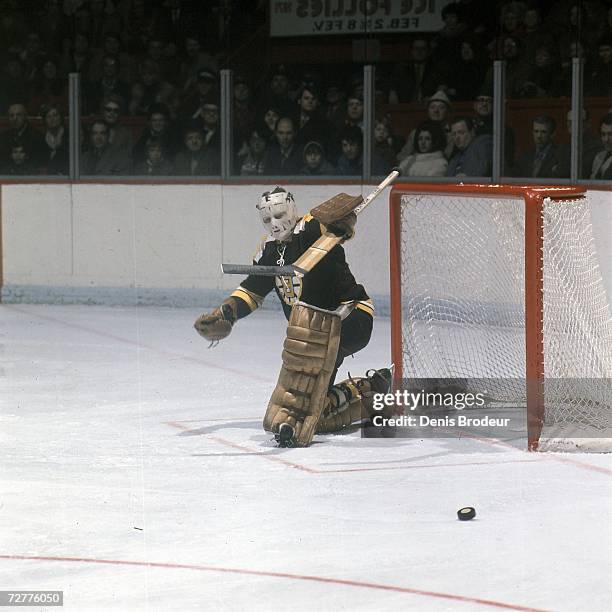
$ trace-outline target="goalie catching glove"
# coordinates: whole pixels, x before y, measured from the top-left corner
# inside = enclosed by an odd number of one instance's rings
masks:
[[[341,219],[325,224],[326,229],[333,234],[346,240],[350,239],[354,236],[355,230],[355,226],[357,218],[354,212]]]
[[[212,312],[201,315],[194,323],[194,327],[199,334],[212,343],[215,343],[227,337],[230,333],[233,325],[237,318],[237,303],[235,298],[231,297],[223,302],[218,308],[215,308]]]

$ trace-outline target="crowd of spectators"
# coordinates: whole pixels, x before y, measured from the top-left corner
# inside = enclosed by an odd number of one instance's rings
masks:
[[[219,69],[231,65],[230,51],[265,21],[265,2],[165,0],[0,0],[0,51],[3,67],[0,83],[0,113],[9,125],[0,134],[0,175],[68,174],[68,74],[78,72],[81,80],[82,144],[81,175],[215,176],[220,173],[220,112]],[[492,59],[507,60],[506,92],[509,98],[570,97],[572,57],[585,59],[584,95],[612,97],[612,0],[505,1],[459,0],[442,9],[443,26],[439,32],[408,34],[409,56],[377,65],[375,90],[376,110],[372,134],[371,174],[382,175],[398,164],[407,176],[487,176],[491,174],[493,87]],[[233,74],[233,174],[246,175],[363,175],[363,79],[358,68],[276,65],[261,74]],[[533,150],[516,151],[514,130],[507,126],[504,136],[505,174],[536,178],[569,176],[569,147],[555,144],[556,122],[544,112],[532,122]],[[608,114],[593,133],[583,130],[583,177],[610,178]],[[402,103],[422,103],[423,117],[405,133],[397,133],[389,108]],[[453,112],[455,102],[470,102],[473,112],[459,115]]]

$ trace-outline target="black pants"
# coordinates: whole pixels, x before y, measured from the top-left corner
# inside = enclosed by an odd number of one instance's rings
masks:
[[[355,353],[367,346],[371,337],[373,325],[373,317],[362,310],[356,308],[342,321],[340,343],[334,371],[329,383],[333,384],[338,369],[346,357]]]

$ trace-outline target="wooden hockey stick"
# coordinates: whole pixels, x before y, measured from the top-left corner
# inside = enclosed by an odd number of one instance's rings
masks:
[[[325,233],[304,252],[292,265],[280,266],[247,266],[232,264],[222,264],[224,273],[282,276],[303,276],[311,270],[336,246],[342,242],[343,238],[330,233]],[[394,169],[353,211],[357,216],[389,185],[399,176],[399,169]]]
[[[305,274],[314,268],[332,249],[343,241],[343,238],[330,234],[325,233],[298,258],[293,264],[298,274]],[[399,169],[394,169],[353,211],[358,216],[371,202],[379,196],[381,192],[399,176]]]

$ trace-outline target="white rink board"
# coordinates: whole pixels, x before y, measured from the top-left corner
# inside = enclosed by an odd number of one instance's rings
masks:
[[[239,277],[222,276],[220,263],[249,263],[264,232],[254,208],[262,191],[273,185],[169,185],[79,184],[72,185],[6,184],[2,187],[2,231],[4,294],[15,293],[10,301],[17,301],[20,290],[26,297],[25,301],[60,301],[76,291],[76,301],[130,303],[131,293],[151,290],[150,302],[184,306],[184,295],[194,291],[199,296],[216,296],[238,284]],[[344,247],[353,272],[385,309],[389,293],[388,190],[360,216],[356,237]],[[606,288],[612,292],[612,193],[592,191],[595,236]],[[374,185],[308,185],[292,184],[287,187],[293,191],[300,211],[304,212],[340,192],[368,194]]]

